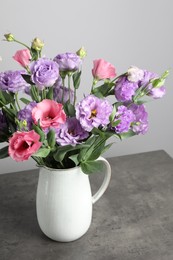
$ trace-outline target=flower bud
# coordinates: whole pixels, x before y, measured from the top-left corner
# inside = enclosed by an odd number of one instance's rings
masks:
[[[82,60],[85,56],[86,58],[87,53],[85,49],[83,48],[85,47],[81,47],[76,53]]]
[[[5,37],[7,41],[11,42],[15,40],[14,36],[10,33],[9,34],[5,34],[4,37]]]
[[[32,43],[32,44],[31,48],[37,51],[42,51],[40,50],[44,47],[44,43],[38,38],[35,38]]]

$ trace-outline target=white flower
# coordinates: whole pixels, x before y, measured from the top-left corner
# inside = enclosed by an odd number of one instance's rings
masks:
[[[127,72],[128,76],[127,77],[130,82],[138,82],[138,81],[143,79],[144,75],[144,71],[135,66],[131,66],[128,70]]]

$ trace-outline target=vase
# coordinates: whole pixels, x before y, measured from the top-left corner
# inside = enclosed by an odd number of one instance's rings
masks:
[[[46,167],[39,167],[39,175],[36,198],[36,208],[37,218],[40,228],[45,235],[53,240],[61,242],[69,242],[78,239],[86,233],[90,226],[92,218],[92,206],[103,194],[107,188],[111,177],[111,168],[107,160],[99,156],[100,163],[103,164],[104,179],[98,191],[92,196],[89,178],[88,176],[82,172],[81,167],[76,167],[68,169],[54,169]]]

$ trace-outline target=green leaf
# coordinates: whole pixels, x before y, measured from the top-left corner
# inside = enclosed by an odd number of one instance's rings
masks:
[[[14,100],[14,94],[12,93],[8,93],[5,91],[0,91],[0,100],[4,103],[2,104],[6,105],[13,102]]]
[[[133,136],[137,134],[131,130],[129,130],[129,131],[125,133],[119,134],[120,139],[122,140],[126,138],[132,137]]]
[[[75,89],[78,89],[80,85],[80,81],[81,71],[78,71],[74,73],[73,76],[73,84]]]
[[[105,83],[102,85],[93,89],[92,93],[96,96],[102,98],[100,97],[105,97],[109,95],[109,93],[111,90],[114,85],[115,87],[115,83],[110,82],[106,82],[108,83]]]
[[[72,105],[68,100],[64,105],[64,110],[67,115],[71,117],[74,117],[75,115],[75,109],[74,105]]]
[[[88,175],[102,170],[103,166],[101,162],[99,161],[85,161],[87,162],[82,162],[81,165],[82,170],[85,174],[89,174]]]
[[[150,81],[152,84],[154,88],[159,88],[164,85],[165,81],[165,80],[169,74],[169,71],[168,70],[164,72],[160,78],[152,79]]]
[[[33,124],[33,126],[32,127],[35,132],[40,135],[40,140],[42,143],[45,139],[45,133],[41,130],[39,126]]]
[[[33,100],[37,102],[41,101],[40,100],[40,98],[37,91],[37,87],[32,85],[30,89],[30,94]]]
[[[24,98],[20,98],[20,99],[23,103],[27,105],[28,104],[32,101],[27,100],[29,99]]]
[[[40,157],[44,158],[48,156],[50,152],[50,148],[40,148],[37,152],[32,155],[35,157]]]
[[[49,87],[49,89],[46,95],[46,98],[52,100],[53,100],[53,87]]]
[[[69,156],[69,160],[70,159],[74,162],[76,166],[79,164],[78,158],[78,154],[74,154],[74,155]]]
[[[114,144],[112,143],[109,144],[104,147],[104,150],[103,148],[101,154],[105,153],[106,151],[110,149],[110,147]]]
[[[54,159],[59,162],[62,162],[66,154],[69,152],[82,149],[88,147],[88,145],[86,144],[78,144],[80,145],[73,146],[69,145],[63,146],[59,146],[56,151],[53,155]]]
[[[96,141],[97,137],[98,136],[91,136],[90,138],[86,140],[85,144],[89,146],[83,149],[81,149],[81,150],[78,157],[79,162],[84,161],[86,161],[89,157],[92,152],[94,148],[94,142]]]
[[[8,146],[6,146],[0,149],[0,159],[3,159],[9,156],[8,151]]]
[[[31,85],[33,85],[34,84],[31,79],[31,76],[26,74],[21,74],[21,75],[26,82]]]
[[[117,110],[115,105],[114,104],[112,112],[109,118],[110,122],[112,122],[114,120],[116,113]]]
[[[55,148],[54,147],[56,143],[55,136],[55,131],[51,129],[48,133],[47,136],[47,140],[48,144],[51,148]]]
[[[111,126],[114,127],[115,127],[122,121],[120,120],[116,120],[115,122],[111,122]]]

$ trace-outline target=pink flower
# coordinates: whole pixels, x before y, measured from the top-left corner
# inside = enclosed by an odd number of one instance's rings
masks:
[[[11,138],[9,140],[9,148],[8,150],[9,154],[12,158],[14,160],[18,162],[21,161],[28,160],[31,155],[38,151],[42,144],[43,143],[39,142],[40,137],[33,129],[32,131],[26,132],[18,132],[20,131],[15,132]]]
[[[93,62],[94,66],[92,70],[93,77],[98,80],[107,79],[115,77],[116,75],[115,67],[111,64],[102,59],[97,59],[99,60],[94,60]]]
[[[35,124],[38,124],[38,120],[42,129],[45,129],[51,127],[53,127],[58,128],[60,124],[64,124],[66,120],[66,115],[63,109],[63,105],[54,101],[55,100],[53,100],[46,99],[37,104],[32,111],[32,117],[34,121]]]
[[[29,50],[28,49],[24,49],[22,50],[18,50],[13,57],[13,59],[17,61],[22,67],[27,67],[30,62],[31,58],[31,55]]]

